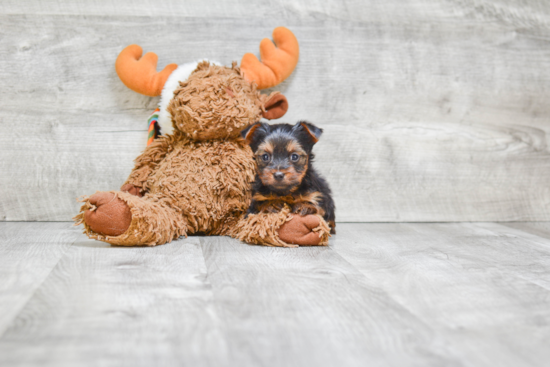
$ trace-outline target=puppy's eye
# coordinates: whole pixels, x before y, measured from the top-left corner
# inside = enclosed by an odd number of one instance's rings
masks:
[[[270,161],[269,160],[269,154],[263,154],[261,157],[264,162]]]
[[[295,162],[299,160],[299,155],[295,153],[292,153],[290,159],[291,157],[291,161]]]

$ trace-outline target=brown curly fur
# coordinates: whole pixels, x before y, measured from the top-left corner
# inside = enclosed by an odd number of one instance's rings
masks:
[[[237,138],[241,130],[259,120],[266,97],[256,90],[256,86],[245,81],[240,74],[240,70],[234,62],[232,68],[211,65],[207,62],[201,62],[191,76],[185,82],[180,82],[180,86],[174,93],[174,97],[168,105],[168,110],[173,117],[173,125],[179,130],[195,140],[204,140],[226,138]]]
[[[289,218],[287,212],[244,217],[251,200],[251,184],[254,179],[255,169],[252,151],[239,134],[242,129],[260,120],[268,96],[261,94],[241,76],[240,70],[235,64],[230,68],[202,62],[186,81],[181,82],[168,106],[175,132],[154,141],[135,161],[135,166],[125,184],[132,184],[144,197],[138,197],[126,192],[114,192],[118,198],[126,203],[131,210],[132,220],[127,231],[116,237],[102,235],[93,231],[84,221],[84,212],[92,206],[85,197],[81,213],[74,218],[77,224],[84,224],[84,231],[89,237],[117,245],[158,245],[187,234],[228,235],[254,243],[276,246],[291,246],[278,238],[277,231]],[[323,244],[328,243],[328,228],[324,221],[314,231],[318,232]]]

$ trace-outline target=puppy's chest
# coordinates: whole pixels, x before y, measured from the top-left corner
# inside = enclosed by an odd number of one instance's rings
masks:
[[[265,194],[256,193],[253,195],[253,199],[256,203],[259,212],[266,213],[278,212],[286,207],[290,208],[291,212],[302,215],[315,214],[324,215],[325,213],[320,204],[323,197],[322,193],[315,191],[299,194],[292,194],[284,196],[273,194],[263,195]]]

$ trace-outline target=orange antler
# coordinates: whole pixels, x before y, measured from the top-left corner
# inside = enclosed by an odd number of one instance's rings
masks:
[[[148,52],[141,58],[143,52],[141,47],[137,45],[130,45],[120,52],[115,63],[116,72],[123,83],[129,88],[139,93],[150,96],[160,96],[165,83],[171,73],[177,68],[177,64],[169,64],[160,72],[156,71],[158,56],[154,53]]]
[[[276,46],[267,38],[263,39],[260,44],[260,56],[262,61],[260,62],[256,56],[250,53],[245,54],[242,59],[240,68],[246,80],[257,83],[259,89],[264,89],[272,87],[280,83],[290,76],[297,64],[299,56],[299,47],[297,39],[291,31],[284,27],[279,27],[274,29],[273,36]]]

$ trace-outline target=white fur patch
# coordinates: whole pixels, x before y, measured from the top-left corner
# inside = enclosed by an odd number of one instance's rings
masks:
[[[159,113],[158,124],[160,128],[161,135],[167,135],[172,134],[174,130],[170,113],[167,110],[167,106],[174,95],[174,91],[179,87],[179,82],[187,80],[190,75],[197,67],[200,61],[209,61],[205,59],[194,62],[188,63],[181,65],[171,73],[165,84],[160,97],[159,106],[160,111]],[[222,66],[217,62],[210,61],[211,64]]]

